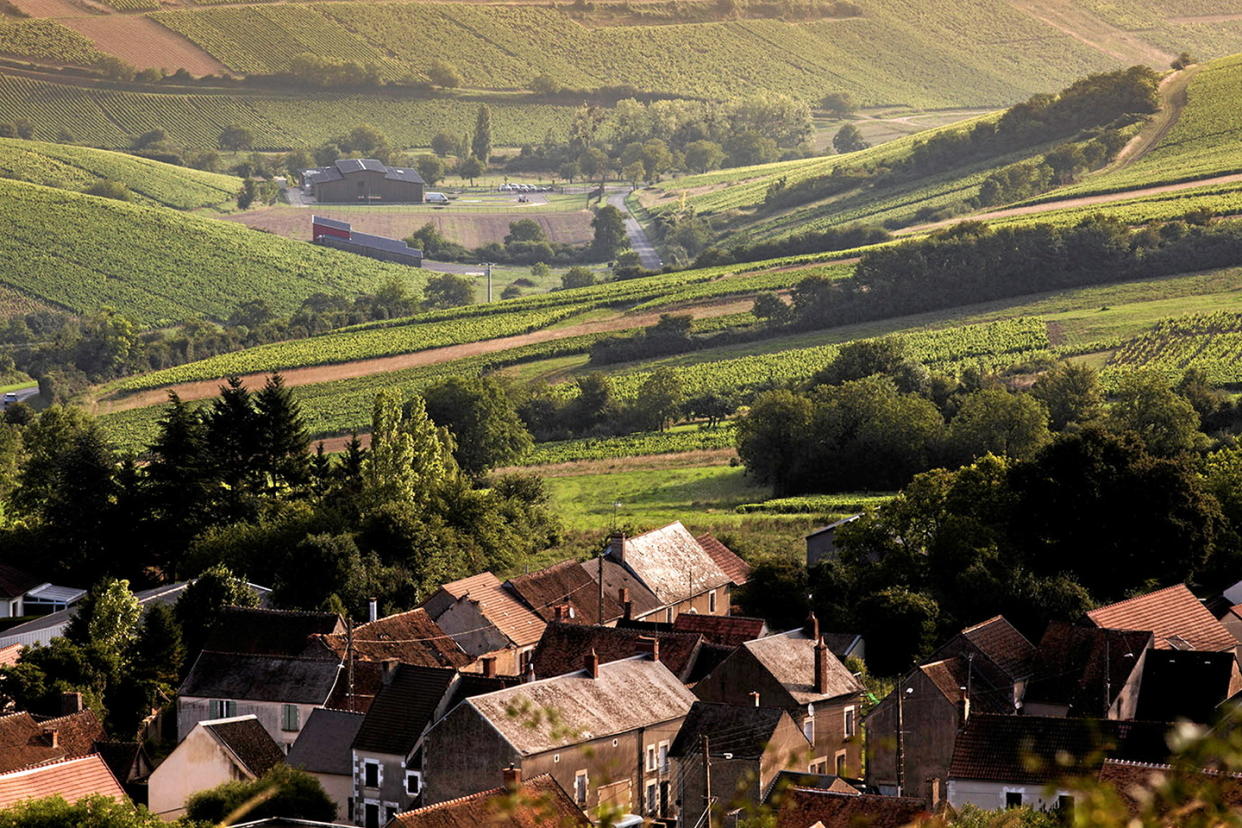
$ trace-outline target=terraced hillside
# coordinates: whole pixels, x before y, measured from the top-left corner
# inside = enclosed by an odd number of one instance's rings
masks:
[[[123,182],[140,203],[164,206],[184,210],[206,207],[221,207],[234,199],[241,186],[241,180],[233,176],[180,167],[126,154],[75,146],[14,139],[0,139],[0,177],[62,189],[81,191],[102,180]]]
[[[0,237],[0,285],[33,300],[77,312],[88,312],[106,305],[122,309],[134,320],[148,326],[198,315],[224,319],[241,303],[260,297],[284,314],[293,311],[306,297],[318,291],[347,295],[373,290],[386,279],[417,280],[410,269],[260,233],[227,222],[9,180],[0,180],[0,218],[6,230]]]
[[[173,145],[214,149],[221,131],[229,125],[244,124],[254,135],[257,150],[282,150],[321,144],[348,127],[361,123],[374,124],[400,146],[428,146],[435,133],[463,134],[473,127],[481,99],[466,96],[417,99],[383,94],[317,92],[313,97],[246,90],[199,90],[192,87],[152,88],[140,91],[72,81],[49,75],[7,74],[0,70],[0,121],[27,120],[35,127],[35,138],[50,141],[66,134],[79,143],[114,149],[127,149],[137,137],[153,129],[163,129]],[[516,97],[509,99],[486,98],[493,111],[493,134],[496,145],[514,145],[541,138],[549,132],[565,134],[574,107],[531,103]]]

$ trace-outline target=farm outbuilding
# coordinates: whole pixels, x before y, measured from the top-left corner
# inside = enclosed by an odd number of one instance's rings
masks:
[[[422,267],[422,251],[408,246],[404,241],[353,231],[349,223],[312,215],[312,242],[384,261],[418,267]]]
[[[424,198],[425,181],[415,169],[388,166],[375,159],[341,159],[329,166],[303,171],[303,188],[311,192],[319,203],[381,202],[390,203],[421,203]]]

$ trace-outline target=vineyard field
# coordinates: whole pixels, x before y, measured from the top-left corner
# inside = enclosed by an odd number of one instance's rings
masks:
[[[241,187],[241,180],[233,176],[195,170],[119,153],[68,145],[0,138],[0,177],[62,189],[80,191],[102,179],[122,182],[144,203],[159,205],[185,210],[220,206],[234,198]]]
[[[155,325],[201,315],[219,320],[226,317],[241,303],[261,295],[277,313],[290,313],[309,295],[318,291],[349,295],[373,290],[388,278],[410,279],[409,269],[251,231],[230,223],[13,181],[0,180],[0,214],[6,230],[0,237],[0,283],[40,301],[77,312],[90,312],[106,305],[119,308],[141,325]]]
[[[481,100],[468,97],[404,98],[378,94],[318,93],[312,98],[263,92],[205,90],[201,92],[128,91],[32,79],[0,72],[0,122],[25,118],[35,125],[35,138],[51,142],[64,132],[78,142],[113,149],[127,149],[140,134],[163,128],[172,144],[195,148],[215,148],[221,131],[231,124],[246,124],[255,136],[257,150],[280,150],[317,145],[361,122],[379,127],[399,147],[426,147],[438,131],[460,134],[472,129]],[[514,101],[488,100],[493,112],[493,134],[496,145],[515,145],[542,138],[546,133],[565,134],[574,108]]]
[[[645,432],[616,437],[598,438],[587,438],[541,443],[521,459],[521,465],[541,465],[588,460],[600,460],[612,458],[651,455],[732,448],[736,442],[736,428],[732,421],[711,429],[696,426],[682,427],[661,432]]]
[[[93,66],[103,55],[91,40],[54,21],[45,19],[23,19],[10,22],[0,22],[0,53],[40,59],[46,59],[83,66]]]
[[[756,503],[742,504],[735,509],[739,514],[814,514],[821,515],[864,512],[865,509],[881,506],[893,498],[891,494],[856,493],[852,494],[817,495],[776,498]]]
[[[1126,342],[1110,357],[1103,372],[1105,380],[1114,385],[1122,373],[1137,369],[1154,370],[1166,374],[1173,381],[1179,380],[1186,370],[1193,368],[1202,372],[1213,385],[1236,385],[1242,382],[1242,312],[1222,312],[1192,315],[1161,321],[1150,332]]]

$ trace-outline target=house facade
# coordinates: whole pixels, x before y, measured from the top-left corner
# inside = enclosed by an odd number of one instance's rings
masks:
[[[284,761],[284,753],[254,715],[197,722],[182,741],[153,771],[148,781],[148,805],[151,811],[162,818],[172,820],[184,814],[186,802],[195,794],[227,782],[248,780],[260,777],[273,767]]]
[[[306,724],[288,753],[287,762],[290,766],[303,770],[314,776],[337,807],[338,821],[352,824],[354,817],[354,781],[351,758],[351,748],[363,720],[363,714],[344,710],[316,709],[311,712]]]
[[[819,635],[818,624],[812,616],[809,630],[802,628],[743,643],[693,688],[701,700],[741,706],[754,706],[757,693],[759,706],[783,708],[803,731],[813,749],[805,771],[856,778],[863,766],[860,720],[862,684],[832,653]]]
[[[303,171],[303,186],[312,192],[317,201],[323,203],[381,202],[394,203],[422,203],[424,196],[425,182],[417,170],[409,167],[390,167],[375,159],[339,159],[331,165],[321,168]]]
[[[423,746],[427,804],[447,801],[485,789],[494,778],[495,768],[512,766],[526,778],[547,774],[564,788],[579,808],[588,814],[602,806],[651,817],[673,817],[676,805],[672,800],[672,770],[668,752],[695,697],[661,662],[640,656],[604,664],[589,656],[583,670],[570,674],[524,683],[501,691],[479,695],[460,703],[428,732]]]
[[[530,655],[544,630],[545,622],[516,596],[504,588],[503,584],[489,571],[445,584],[423,605],[423,609],[472,659],[493,658],[498,673],[511,675],[524,673],[529,665]]]

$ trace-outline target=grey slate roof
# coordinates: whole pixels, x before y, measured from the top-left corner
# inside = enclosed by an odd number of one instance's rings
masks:
[[[318,774],[352,775],[351,747],[364,719],[364,714],[346,711],[318,708],[312,712],[289,752],[287,761],[290,766]]]
[[[342,669],[336,660],[239,654],[202,651],[179,691],[180,696],[190,697],[322,705],[329,697]]]
[[[624,564],[637,575],[664,604],[673,604],[712,589],[731,583],[730,578],[696,539],[679,521],[624,541]]]
[[[451,686],[456,673],[453,669],[399,664],[389,681],[382,688],[371,705],[352,743],[354,750],[393,755],[407,756],[414,748],[425,729],[432,724],[437,707]]]
[[[827,692],[822,694],[814,690],[814,641],[799,628],[794,630],[743,643],[740,647],[748,651],[782,684],[797,703],[802,704],[863,692],[862,686],[850,671],[829,650],[826,655],[828,659],[828,677]]]
[[[347,232],[351,232],[351,224],[346,222],[320,216],[314,215],[311,220],[315,224]]]
[[[568,745],[609,736],[683,717],[697,699],[662,663],[641,656],[599,665],[599,677],[593,678],[584,671],[523,684],[468,699],[458,708],[472,707],[495,728],[516,751],[527,756]],[[555,711],[560,715],[553,722],[546,716],[513,715],[513,710]]]
[[[384,173],[385,179],[410,183],[425,184],[424,180],[416,169],[404,167],[390,167],[375,159],[363,159],[348,158],[336,160],[333,165],[306,172],[312,175],[312,183],[324,183],[341,180],[347,176],[365,171]]]
[[[285,761],[285,754],[254,715],[205,721],[199,724],[233,754],[240,763],[256,777],[260,777],[273,767]]]

